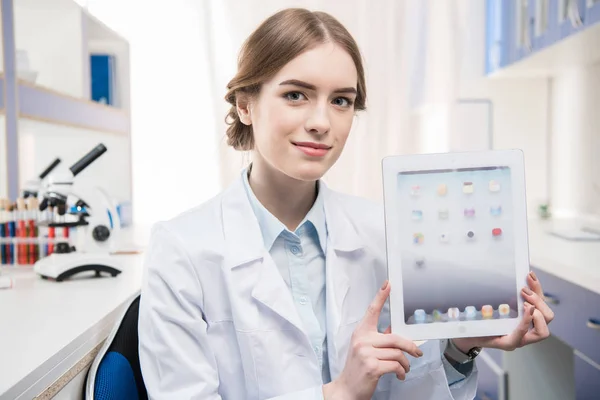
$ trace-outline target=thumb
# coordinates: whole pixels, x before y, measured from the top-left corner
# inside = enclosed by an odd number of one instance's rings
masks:
[[[361,324],[365,328],[372,330],[377,330],[377,327],[380,314],[387,299],[389,295],[391,287],[388,280],[386,280],[381,288],[377,293],[375,297],[371,303],[368,307],[364,317]]]

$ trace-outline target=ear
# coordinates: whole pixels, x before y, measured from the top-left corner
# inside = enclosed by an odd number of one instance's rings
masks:
[[[237,112],[241,122],[246,125],[252,125],[251,107],[251,103],[248,95],[244,94],[239,94],[236,98],[236,106]]]

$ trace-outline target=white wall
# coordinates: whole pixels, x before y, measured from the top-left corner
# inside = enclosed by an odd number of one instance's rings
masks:
[[[4,198],[8,197],[8,179],[6,147],[6,138],[5,119],[5,115],[0,115],[0,198]]]
[[[27,51],[31,70],[38,71],[37,83],[73,96],[79,97],[83,95],[83,63],[81,26],[81,12],[78,6],[70,0],[16,0],[14,4],[15,26],[15,43],[17,49]]]
[[[62,159],[61,163],[54,172],[68,172],[68,168],[84,155],[101,142],[107,147],[108,151],[76,177],[76,183],[100,186],[118,201],[129,200],[131,185],[129,159],[129,140],[126,136],[101,133],[82,129],[63,126],[28,120],[19,120],[19,151],[20,185],[23,186],[27,180],[37,177],[57,156]]]
[[[215,118],[207,54],[206,44],[201,38],[207,21],[199,8],[200,3],[192,0],[171,0],[167,5],[163,1],[153,0],[142,2],[135,0],[93,0],[80,2],[88,4],[90,12],[130,41],[131,75],[132,153],[132,176],[134,221],[144,225],[172,217],[207,200],[220,190]]]
[[[554,78],[552,84],[552,178],[552,196],[554,213],[558,215],[571,216],[582,214],[600,213],[600,133],[600,65],[576,68],[564,72]]]

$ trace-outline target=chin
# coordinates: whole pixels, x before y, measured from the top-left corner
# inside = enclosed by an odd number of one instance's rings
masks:
[[[295,179],[303,181],[316,181],[322,178],[329,169],[332,166],[324,160],[319,162],[311,161],[300,161],[294,164],[296,165],[291,165],[286,174]]]

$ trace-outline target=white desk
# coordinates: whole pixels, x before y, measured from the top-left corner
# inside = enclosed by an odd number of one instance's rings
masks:
[[[3,271],[16,279],[17,287],[0,291],[0,400],[30,399],[38,395],[67,373],[106,338],[116,319],[122,312],[123,306],[141,287],[143,255],[118,256],[124,261],[124,271],[116,278],[106,277],[95,279],[84,279],[84,275],[60,283],[42,280],[29,269]],[[545,233],[551,223],[532,221],[530,228],[530,251],[532,264],[562,279],[600,294],[600,243],[571,242],[553,237]],[[147,243],[143,239],[137,243]]]
[[[122,260],[123,272],[114,278],[104,274],[99,278],[93,277],[94,273],[83,273],[63,282],[58,282],[43,280],[33,272],[32,267],[2,269],[2,276],[10,276],[17,282],[13,289],[0,290],[0,400],[31,399],[39,395],[61,378],[67,382],[71,377],[63,376],[105,339],[128,301],[141,288],[143,254],[114,256]],[[126,234],[127,241],[135,237],[137,243],[146,243],[146,230],[135,231],[135,235],[131,231]]]
[[[529,228],[529,241],[531,265],[554,275],[561,279],[600,294],[600,242],[584,242],[570,241],[553,236],[545,232],[554,227],[567,229],[581,227],[583,223],[571,220],[550,220],[548,221],[531,221]]]

